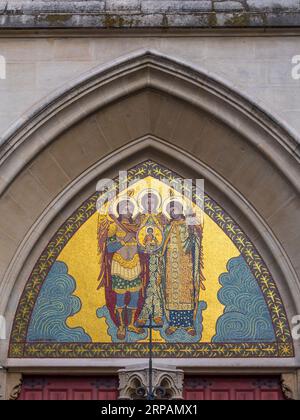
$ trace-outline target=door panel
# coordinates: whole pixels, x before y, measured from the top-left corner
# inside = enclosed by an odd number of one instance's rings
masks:
[[[222,400],[226,401],[231,399],[230,391],[222,390],[212,390],[210,393],[210,400]]]
[[[61,377],[49,376],[45,377],[31,376],[24,376],[20,400],[116,400],[118,397],[118,381],[117,377],[108,376],[98,377]]]
[[[224,377],[211,377],[185,376],[184,393],[184,399],[189,400],[283,400],[284,398],[279,377]]]
[[[77,390],[73,390],[72,399],[73,400],[83,401],[88,400],[92,400],[93,398],[93,392],[90,390],[80,390],[82,391]]]
[[[254,400],[256,399],[255,392],[254,390],[239,390],[235,392],[235,397],[234,399],[238,401],[249,401]]]
[[[281,387],[280,378],[276,377],[268,377],[264,378],[256,377],[213,377],[185,376],[184,397],[187,400],[283,400],[284,396]],[[22,391],[20,397],[21,400],[114,400],[118,399],[118,378],[110,376],[96,377],[59,377],[49,376],[45,377],[29,376],[25,376],[23,382]]]
[[[19,399],[28,400],[36,400],[38,401],[43,399],[43,392],[40,390],[28,390],[26,389],[22,391],[22,398]]]

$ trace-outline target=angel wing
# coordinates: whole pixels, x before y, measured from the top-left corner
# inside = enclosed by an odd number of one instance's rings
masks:
[[[97,232],[98,240],[98,249],[100,269],[100,272],[98,280],[100,281],[98,288],[104,287],[106,284],[107,277],[106,256],[106,247],[110,222],[107,216],[105,215],[99,215],[98,220],[98,228]]]
[[[196,235],[195,236],[195,244],[198,249],[197,250],[196,255],[195,255],[198,260],[198,279],[199,277],[198,283],[200,288],[205,291],[206,289],[205,284],[206,278],[205,278],[203,273],[204,267],[204,263],[203,242],[203,225],[199,225],[194,227]]]

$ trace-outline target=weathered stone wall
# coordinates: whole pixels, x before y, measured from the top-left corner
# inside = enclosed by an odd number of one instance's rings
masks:
[[[140,49],[152,49],[217,76],[264,107],[296,131],[300,131],[300,82],[292,78],[292,58],[300,54],[299,37],[295,35],[300,24],[300,0],[294,0],[156,0],[75,0],[63,1],[41,0],[0,0],[0,54],[7,62],[7,80],[0,80],[0,136],[16,120],[53,92],[91,69]],[[236,36],[215,37],[222,28],[256,29],[255,36],[251,37],[239,31]],[[264,35],[260,28],[287,27],[296,32],[283,35]],[[15,39],[8,29],[30,29],[31,33]],[[50,32],[45,38],[41,31],[55,28],[65,31],[60,36]],[[82,29],[98,30],[94,36],[83,35]],[[37,37],[32,37],[34,29],[42,29]],[[68,36],[69,30],[76,34],[76,41]],[[200,30],[214,30],[212,36]],[[135,29],[145,29],[138,35],[134,33]],[[195,31],[181,34],[180,29]]]
[[[236,37],[196,36],[129,36],[125,34],[121,36],[101,37],[60,37],[14,38],[10,37],[0,38],[0,54],[7,59],[7,71],[6,80],[0,80],[0,137],[12,123],[37,107],[37,103],[43,101],[56,90],[66,88],[67,85],[95,67],[110,63],[114,60],[142,49],[151,49],[193,66],[219,78],[241,93],[246,95],[282,121],[290,128],[300,133],[300,80],[292,79],[292,57],[300,54],[300,42],[297,36],[248,37],[240,35]]]
[[[79,0],[65,1],[37,0],[33,1],[23,0],[10,0],[8,1],[1,1],[0,8],[1,17],[0,22],[1,27],[66,27],[129,28],[161,27],[165,28],[180,27],[184,28],[191,27],[203,28],[212,27],[263,27],[286,26],[299,26],[300,22],[299,1],[295,0],[201,0],[89,0],[85,1]]]
[[[151,50],[199,70],[220,80],[261,107],[293,132],[295,139],[300,139],[300,80],[292,77],[293,57],[300,56],[299,30],[300,24],[300,0],[270,1],[235,0],[231,1],[166,0],[32,1],[14,1],[0,1],[0,54],[6,61],[6,78],[0,81],[0,141],[5,138],[4,130],[12,129],[14,121],[28,121],[28,116],[41,105],[47,104],[55,92],[62,92],[87,73],[142,50]],[[9,317],[11,323],[17,301],[34,262],[57,228],[46,220],[48,227],[36,229],[36,221],[48,209],[63,218],[65,213],[51,204],[56,197],[93,165],[107,154],[150,132],[183,149],[205,163],[234,187],[241,197],[245,197],[266,224],[258,224],[252,229],[244,222],[270,266],[282,284],[282,291],[289,314],[294,315],[294,309],[288,295],[290,289],[298,297],[299,290],[295,280],[293,288],[282,282],[290,277],[283,275],[265,248],[263,236],[273,232],[292,263],[287,264],[282,253],[275,256],[299,275],[299,195],[281,172],[274,169],[274,162],[284,171],[296,177],[296,160],[286,161],[284,156],[274,159],[278,133],[269,129],[273,142],[260,154],[263,145],[259,144],[260,128],[258,122],[255,133],[247,136],[260,147],[249,146],[245,136],[237,135],[233,129],[246,123],[239,119],[226,128],[213,119],[204,117],[198,109],[191,108],[170,96],[158,100],[154,94],[146,92],[128,99],[123,107],[116,103],[101,112],[102,124],[88,117],[72,130],[64,132],[68,121],[61,116],[50,121],[49,129],[32,139],[32,150],[39,141],[45,148],[20,174],[1,198],[1,214],[6,215],[1,219],[0,234],[0,286],[6,291],[18,281],[13,291]],[[17,251],[30,247],[31,258],[22,276],[17,275],[17,267],[6,276],[10,262],[14,261],[15,266],[24,264]],[[63,125],[62,135],[46,149],[44,141],[47,136],[51,136],[59,123]],[[32,236],[41,234],[39,247],[20,245],[29,231]],[[15,150],[13,163],[19,167],[24,163],[25,155]],[[12,166],[1,169],[0,184],[11,176]],[[0,347],[0,363],[6,359],[7,343],[2,340]],[[219,32],[221,28],[243,28],[240,31]],[[7,381],[5,371],[0,372],[0,384]],[[275,27],[289,27],[283,31],[267,31]],[[104,128],[108,140],[101,140],[100,132]],[[223,112],[216,103],[217,94],[212,102],[219,113]],[[86,109],[78,106],[78,112],[84,114]],[[233,214],[238,221],[242,213]],[[270,239],[269,249],[273,249],[273,243]],[[81,198],[74,193],[74,201]],[[65,113],[70,120],[74,117]],[[293,151],[297,154],[296,144]]]

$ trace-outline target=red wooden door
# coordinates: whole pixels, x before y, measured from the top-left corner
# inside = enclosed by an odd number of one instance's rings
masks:
[[[116,400],[118,397],[118,381],[117,377],[106,376],[98,377],[61,377],[49,376],[45,377],[31,376],[24,376],[20,400]]]
[[[258,377],[210,377],[189,376],[185,377],[184,394],[184,399],[189,400],[283,400],[284,398],[283,392],[281,386],[280,378],[276,377],[266,377],[262,378]]]
[[[184,399],[189,400],[283,400],[284,396],[281,387],[280,378],[276,377],[212,377],[186,376],[184,387]],[[49,376],[45,377],[33,376],[24,376],[20,400],[116,400],[118,397],[118,381],[117,377],[108,376],[96,377],[63,377]]]

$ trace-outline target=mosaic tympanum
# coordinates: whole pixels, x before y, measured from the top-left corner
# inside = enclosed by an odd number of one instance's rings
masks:
[[[145,327],[152,313],[154,322],[154,352],[157,357],[213,358],[248,357],[293,357],[294,352],[286,313],[274,281],[264,262],[252,243],[226,212],[208,196],[204,196],[203,207],[198,206],[197,188],[189,183],[188,194],[183,194],[180,176],[152,161],[146,161],[128,171],[129,186],[123,188],[120,178],[104,191],[89,197],[60,228],[38,260],[27,283],[18,307],[11,336],[10,358],[72,358],[147,357],[149,330]]]

